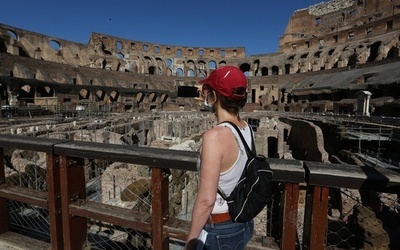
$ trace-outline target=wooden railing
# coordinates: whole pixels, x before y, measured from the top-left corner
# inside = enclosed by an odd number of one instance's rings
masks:
[[[153,249],[169,249],[169,239],[185,240],[190,222],[172,217],[168,215],[169,203],[168,194],[169,184],[167,172],[171,169],[177,169],[189,171],[196,171],[197,152],[88,142],[12,135],[0,135],[0,236],[10,234],[7,201],[12,200],[34,205],[48,210],[50,226],[50,238],[49,249],[81,249],[86,239],[88,219],[92,219],[151,234]],[[277,241],[280,249],[296,249],[297,240],[298,202],[300,185],[307,185],[307,191],[302,245],[308,249],[323,249],[326,235],[329,189],[342,187],[399,193],[400,187],[400,177],[396,171],[361,167],[351,165],[318,163],[293,160],[269,159],[276,183],[281,183],[283,187],[276,216],[280,222],[275,229],[280,237]],[[95,159],[144,165],[151,167],[151,191],[152,195],[151,214],[86,200],[86,192],[84,170],[84,159]],[[38,191],[5,183],[4,149],[20,149],[45,152],[47,159],[47,191]]]

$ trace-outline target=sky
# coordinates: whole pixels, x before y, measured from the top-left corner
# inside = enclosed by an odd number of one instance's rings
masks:
[[[303,0],[281,1],[255,0],[248,2],[244,0],[204,0],[200,1],[180,0],[154,0],[146,1],[124,0],[60,0],[56,1],[44,0],[10,0],[1,2],[0,23],[54,37],[84,44],[88,43],[92,32],[100,33],[125,39],[164,45],[176,45],[192,47],[245,47],[247,55],[277,53],[279,42],[279,37],[283,35],[289,20],[294,11],[305,8],[324,1],[318,0]]]

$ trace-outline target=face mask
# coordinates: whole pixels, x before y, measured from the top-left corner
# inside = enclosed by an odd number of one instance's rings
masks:
[[[214,110],[213,109],[213,106],[216,100],[216,95],[214,91],[211,91],[207,93],[204,97],[204,104],[205,108],[206,108],[210,111]]]

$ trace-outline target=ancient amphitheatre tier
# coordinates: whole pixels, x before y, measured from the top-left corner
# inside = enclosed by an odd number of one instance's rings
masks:
[[[279,52],[271,54],[247,55],[244,47],[209,48],[174,45],[165,45],[125,39],[104,34],[92,33],[87,45],[37,33],[0,23],[0,60],[1,104],[15,106],[31,104],[36,105],[49,105],[74,106],[84,102],[111,103],[115,110],[147,111],[152,110],[197,110],[201,107],[188,98],[176,97],[177,86],[194,85],[200,78],[205,77],[214,69],[222,65],[237,65],[248,76],[249,84],[248,110],[256,109],[303,112],[360,113],[370,115],[395,115],[399,105],[399,84],[400,76],[396,69],[400,66],[399,58],[400,40],[400,1],[356,0],[332,0],[295,11],[288,22],[285,32],[279,39]],[[368,96],[368,110],[361,110],[358,101],[360,93]]]

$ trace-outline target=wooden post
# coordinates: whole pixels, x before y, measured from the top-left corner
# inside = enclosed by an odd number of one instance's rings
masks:
[[[86,196],[85,186],[84,165],[82,158],[71,158],[61,154],[60,159],[60,172],[62,217],[63,223],[64,249],[72,250],[77,249],[82,249],[87,237],[87,218],[76,216],[70,214],[69,205],[71,203],[78,200],[85,200]]]
[[[4,233],[8,231],[9,231],[8,209],[7,206],[7,199],[3,198],[0,198],[0,234]],[[0,148],[0,186],[3,185],[5,185],[5,174],[4,159],[3,148]]]
[[[153,243],[153,250],[164,250],[169,249],[169,239],[164,236],[164,230],[163,232],[164,222],[168,219],[169,201],[168,182],[168,178],[164,177],[164,173],[163,169],[153,167],[152,170],[152,221]]]
[[[314,187],[312,207],[310,237],[310,245],[309,249],[312,250],[324,249],[326,234],[328,220],[327,215],[328,211],[329,187],[319,187]]]
[[[297,229],[298,200],[299,198],[299,183],[284,183],[284,200],[283,223],[283,229],[281,243],[281,250],[291,250],[296,249]]]
[[[62,223],[61,204],[60,181],[60,173],[59,160],[58,156],[48,153],[46,161],[47,171],[48,198],[49,223],[50,225],[50,236],[52,248],[53,250],[63,249],[63,238]]]

